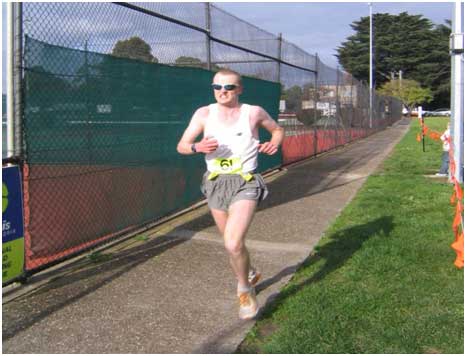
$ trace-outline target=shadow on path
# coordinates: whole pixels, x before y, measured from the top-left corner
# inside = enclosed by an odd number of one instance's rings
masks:
[[[169,249],[187,241],[187,238],[176,238],[163,236],[137,246],[112,254],[102,256],[109,259],[105,262],[95,263],[87,263],[82,268],[60,277],[26,294],[3,305],[2,324],[3,341],[7,340],[57,311],[73,303],[116,279],[145,261],[149,260]]]
[[[161,236],[137,246],[112,254],[109,260],[95,264],[86,262],[81,268],[77,268],[26,294],[3,305],[3,320],[2,328],[4,341],[10,339],[20,332],[25,330],[57,311],[75,302],[117,279],[132,269],[174,247],[187,241],[188,237],[178,238],[171,236]],[[272,194],[259,209],[263,210],[350,183],[354,180],[337,181],[341,173],[350,172],[366,164],[372,156],[376,156],[384,142],[383,135],[380,144],[367,154],[367,143],[361,142],[360,146],[355,145],[305,163],[289,170],[285,176],[279,177],[269,184]],[[325,265],[311,277],[285,290],[276,301],[275,308],[279,305],[280,301],[297,292],[306,285],[321,279],[341,266],[363,243],[367,239],[381,231],[386,234],[392,227],[392,217],[385,217],[370,223],[350,228],[330,237],[333,241],[326,244],[304,262],[304,266],[313,265],[317,260],[326,259]],[[207,227],[215,226],[211,214],[205,214],[200,217],[178,228],[186,230],[199,231]],[[258,292],[262,291],[286,277],[293,274],[301,264],[287,267],[273,277],[263,281],[257,288]],[[217,344],[218,335],[208,339],[213,341],[211,346]],[[331,172],[335,175],[327,177]],[[225,335],[230,332],[222,331]],[[210,349],[206,344],[206,349]]]
[[[377,155],[374,151],[367,153],[363,147],[351,146],[343,148],[341,151],[332,152],[325,156],[312,159],[288,170],[286,174],[277,178],[271,182],[267,183],[268,188],[270,192],[268,197],[258,206],[258,212],[271,208],[282,205],[330,190],[339,188],[365,178],[366,177],[360,177],[342,180],[342,175],[354,171],[363,166],[373,157]],[[196,218],[180,227],[182,229],[197,231],[215,226],[214,220],[209,212]]]
[[[293,281],[292,285],[278,293],[270,295],[259,312],[258,317],[272,314],[289,297],[297,293],[305,287],[313,283],[321,280],[344,265],[348,259],[356,253],[368,239],[376,237],[385,237],[389,235],[394,226],[392,216],[385,216],[370,222],[339,231],[328,237],[331,241],[322,246],[316,247],[314,252],[302,263],[286,267],[274,276],[261,282],[256,288],[258,294],[286,277],[294,274],[298,269],[309,267],[322,260],[325,260],[324,265],[310,277],[299,281]],[[208,352],[231,351],[221,349],[225,343],[237,330],[238,325],[235,325],[227,330],[223,330],[209,339],[209,340],[196,350],[198,352]],[[242,349],[242,343],[238,347],[237,352],[242,353],[250,353],[248,349]]]

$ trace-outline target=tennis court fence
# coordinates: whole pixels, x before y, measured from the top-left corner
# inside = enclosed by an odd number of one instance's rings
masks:
[[[370,92],[367,86],[347,73],[325,65],[316,54],[309,54],[280,36],[269,33],[226,12],[218,6],[207,3],[27,3],[15,4],[14,19],[18,25],[14,36],[17,55],[15,77],[19,78],[14,99],[14,116],[18,126],[15,151],[6,153],[18,157],[22,170],[25,222],[25,272],[26,276],[166,217],[202,199],[199,185],[204,169],[203,157],[186,157],[176,153],[176,145],[196,108],[214,102],[210,86],[214,72],[221,68],[230,68],[243,74],[245,90],[241,100],[263,106],[287,131],[281,154],[260,158],[259,171],[264,172],[330,150],[383,129],[401,118],[401,101],[373,94],[373,105],[370,111]],[[261,139],[267,139],[268,132],[260,132]]]

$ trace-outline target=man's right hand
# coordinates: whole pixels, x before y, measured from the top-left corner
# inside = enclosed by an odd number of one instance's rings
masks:
[[[218,142],[215,138],[209,137],[204,137],[201,141],[195,144],[196,150],[198,152],[207,153],[211,153],[215,151],[218,147]]]

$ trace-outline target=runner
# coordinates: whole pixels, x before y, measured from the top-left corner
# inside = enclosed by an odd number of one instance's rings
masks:
[[[209,208],[217,226],[224,239],[225,247],[229,255],[230,263],[238,282],[237,291],[240,305],[239,314],[240,319],[250,319],[255,317],[259,309],[257,303],[254,286],[260,278],[260,273],[251,268],[249,254],[245,244],[246,233],[251,223],[258,203],[267,197],[268,191],[262,176],[256,173],[258,152],[269,155],[277,153],[284,136],[284,131],[268,114],[263,108],[238,102],[243,89],[241,76],[236,72],[223,68],[215,74],[212,85],[217,103],[197,109],[177,146],[178,153],[187,154],[204,153],[208,171],[203,176],[201,189],[208,201]],[[263,143],[259,143],[259,127],[263,127],[271,133],[271,140]],[[195,143],[196,138],[202,134],[203,138]]]

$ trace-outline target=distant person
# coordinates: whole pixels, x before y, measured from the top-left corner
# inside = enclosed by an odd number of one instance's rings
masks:
[[[443,146],[442,161],[440,169],[438,173],[436,173],[436,176],[444,176],[442,177],[448,176],[449,170],[449,163],[450,136],[450,124],[448,121],[447,127],[443,134],[440,137],[441,141],[443,142]]]
[[[254,286],[260,277],[260,273],[251,268],[249,253],[245,245],[246,234],[251,223],[258,203],[264,199],[268,193],[266,185],[260,174],[255,173],[258,161],[258,153],[270,155],[277,153],[284,137],[284,131],[269,115],[263,108],[238,102],[243,90],[241,76],[236,72],[226,69],[222,69],[214,75],[212,85],[216,103],[201,107],[196,111],[178,144],[177,151],[184,155],[204,153],[207,170],[202,179],[201,190],[207,199],[209,208],[217,226],[224,239],[225,248],[228,252],[231,266],[237,279],[237,295],[239,299],[239,316],[242,320],[255,318],[259,309],[257,303]],[[263,127],[272,134],[270,141],[259,143],[259,127]],[[194,142],[201,133],[203,137],[200,141]]]

